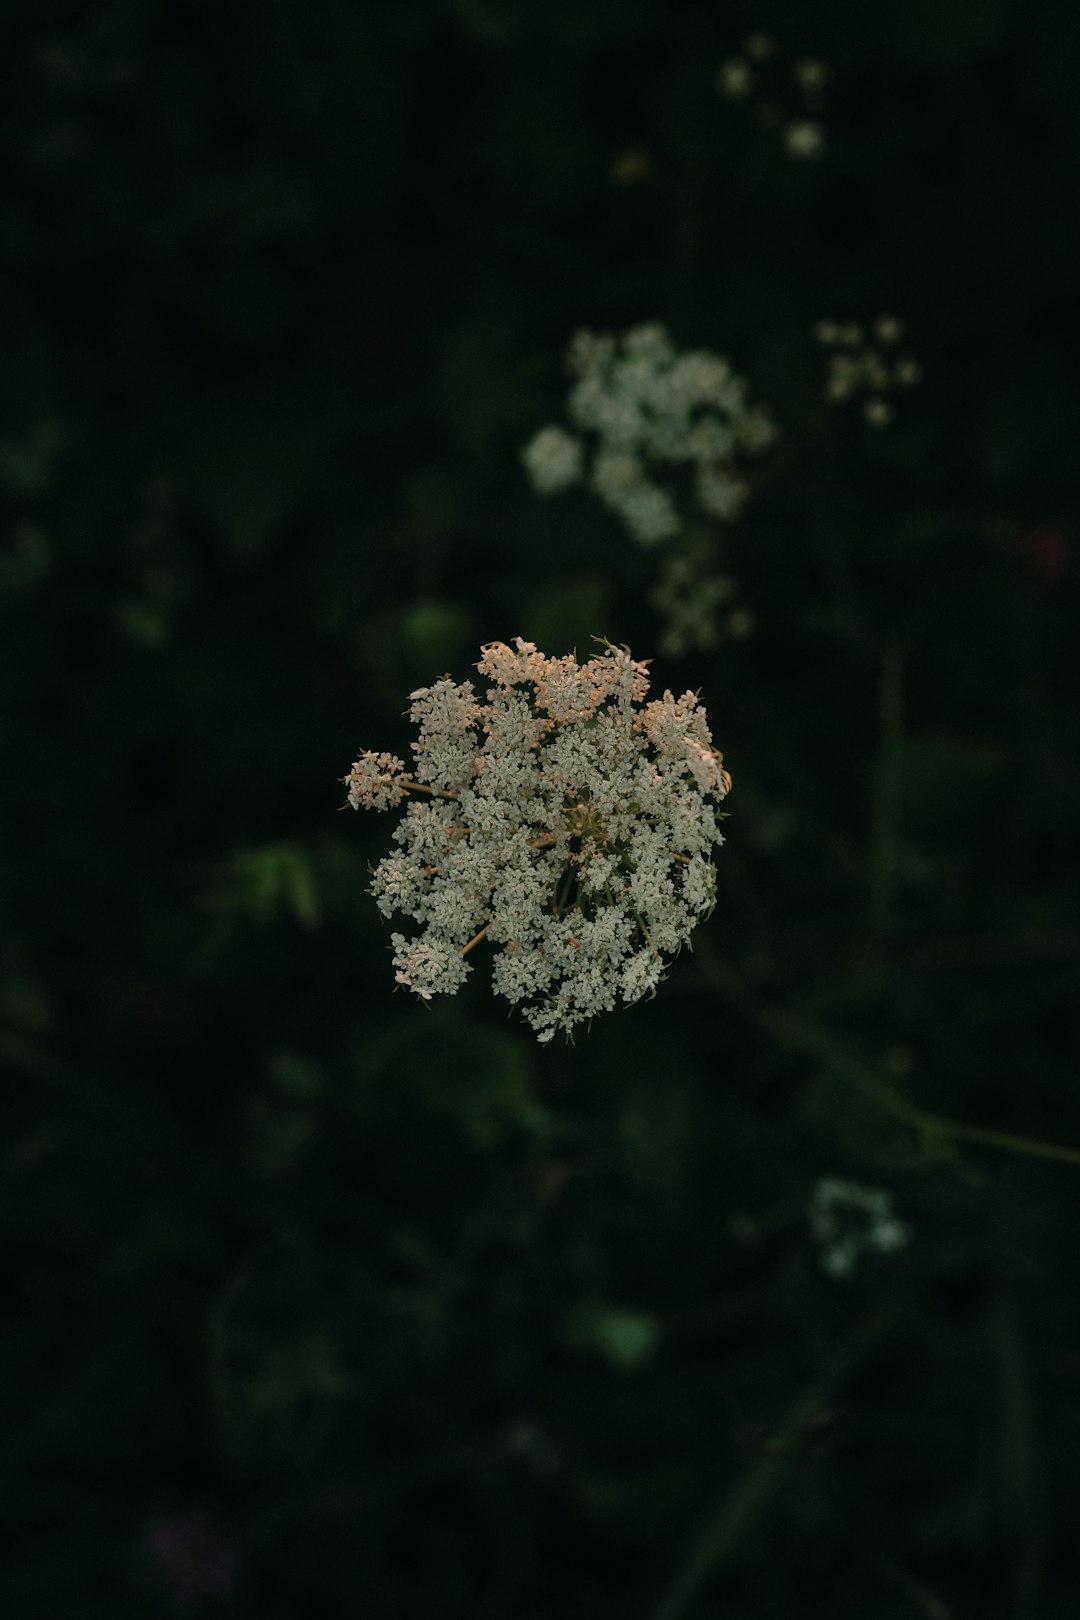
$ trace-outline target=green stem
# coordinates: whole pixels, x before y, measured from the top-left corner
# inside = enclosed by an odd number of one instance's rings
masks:
[[[897,1317],[898,1308],[895,1303],[887,1307],[878,1307],[859,1321],[850,1336],[840,1342],[790,1409],[779,1430],[772,1436],[768,1451],[757,1459],[721,1500],[652,1614],[649,1620],[680,1620],[718,1566],[722,1564],[761,1513],[790,1465],[790,1456],[806,1423],[831,1404],[847,1379]]]
[[[752,1022],[787,1049],[825,1061],[829,1069],[914,1130],[929,1147],[946,1140],[968,1142],[1008,1152],[1080,1166],[1080,1150],[954,1119],[922,1109],[900,1093],[873,1067],[858,1057],[841,1041],[797,1013],[770,1006],[752,993],[736,976],[711,957],[706,946],[705,969],[713,985]]]

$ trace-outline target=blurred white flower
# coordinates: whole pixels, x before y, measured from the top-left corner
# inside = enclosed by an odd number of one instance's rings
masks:
[[[903,326],[900,320],[892,315],[882,315],[875,321],[874,328],[875,334],[880,342],[884,344],[892,344],[899,341],[903,335]]]
[[[813,94],[824,89],[830,78],[830,70],[824,63],[816,59],[805,59],[795,64],[793,72],[795,80],[804,91]]]
[[[909,1229],[895,1217],[889,1192],[833,1177],[824,1177],[815,1185],[807,1211],[812,1238],[818,1247],[822,1269],[836,1279],[851,1277],[861,1255],[868,1252],[890,1253],[906,1246]]]
[[[718,91],[730,99],[741,99],[749,93],[753,82],[753,75],[748,63],[737,56],[724,62],[717,71],[716,80]]]
[[[818,122],[808,119],[800,119],[787,124],[784,134],[785,146],[791,156],[804,160],[818,157],[824,148],[824,129]]]
[[[582,448],[579,441],[557,426],[548,426],[538,431],[522,455],[530,480],[537,491],[545,494],[558,493],[580,480],[582,475]]]
[[[707,351],[678,352],[662,324],[645,322],[617,338],[581,330],[568,348],[567,365],[573,379],[567,412],[582,438],[548,426],[535,437],[522,457],[535,490],[550,495],[582,477],[640,545],[652,545],[673,537],[682,528],[674,494],[657,479],[686,464],[696,471],[692,488],[702,511],[724,520],[737,516],[748,490],[733,468],[738,457],[762,454],[778,437],[774,423],[764,408],[746,406],[746,385],[725,359]],[[586,440],[592,448],[591,464],[586,468]]]
[[[716,70],[715,82],[718,93],[730,101],[745,103],[754,123],[761,129],[782,128],[785,148],[790,155],[802,161],[818,157],[824,148],[825,132],[819,117],[825,109],[831,70],[825,63],[813,57],[785,64],[771,37],[754,33],[743,40],[741,53],[724,60]]]
[[[887,352],[868,346],[863,326],[857,322],[841,323],[828,319],[818,321],[812,329],[815,340],[830,351],[826,361],[824,392],[826,399],[834,403],[861,400],[863,415],[870,425],[881,428],[892,422],[896,408],[889,397],[899,389],[912,388],[921,378],[921,368],[910,355],[895,356],[895,346],[903,336],[904,326],[894,314],[878,316],[873,323],[874,336]]]
[[[691,649],[707,650],[716,645],[718,638],[716,614],[718,608],[729,603],[737,594],[736,580],[729,574],[713,572],[708,559],[690,555],[669,557],[649,600],[658,611],[664,624],[660,642],[661,651],[668,657],[680,657]]]

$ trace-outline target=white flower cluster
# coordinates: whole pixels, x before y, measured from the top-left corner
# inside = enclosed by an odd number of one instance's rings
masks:
[[[666,657],[681,657],[692,649],[710,650],[721,640],[742,640],[753,632],[754,617],[751,611],[735,604],[738,596],[738,584],[732,573],[712,571],[709,557],[691,552],[669,557],[649,599],[660,615],[663,625],[659,646]]]
[[[887,1253],[903,1248],[908,1238],[908,1229],[894,1214],[890,1195],[886,1191],[827,1176],[816,1184],[808,1209],[811,1234],[819,1247],[822,1268],[833,1278],[845,1278],[851,1275],[861,1254],[872,1251]]]
[[[760,453],[774,441],[777,432],[765,409],[746,405],[746,385],[725,359],[703,350],[679,354],[662,325],[651,323],[635,327],[619,338],[582,331],[575,336],[566,355],[573,381],[567,410],[578,433],[593,436],[595,445],[587,475],[583,438],[552,425],[539,430],[522,455],[536,493],[551,495],[585,479],[640,544],[652,545],[675,536],[681,527],[674,496],[649,474],[657,466],[692,468],[697,506],[711,517],[730,520],[739,514],[748,490],[734,468],[738,455]]]
[[[873,426],[884,427],[893,419],[894,409],[887,395],[914,387],[921,380],[921,367],[909,355],[897,355],[894,350],[904,335],[902,323],[893,315],[882,315],[873,324],[871,342],[859,322],[843,323],[828,319],[819,321],[814,328],[814,336],[821,345],[829,350],[824,395],[831,402],[841,404],[861,397],[865,418]]]
[[[383,915],[405,914],[422,925],[416,937],[394,934],[396,980],[424,999],[458,990],[470,971],[469,953],[482,937],[501,947],[494,959],[493,989],[521,1009],[540,1040],[654,991],[669,957],[687,943],[693,927],[715,902],[714,846],[722,844],[717,810],[732,786],[694,693],[643,703],[649,688],[645,664],[605,642],[603,653],[580,665],[574,656],[550,659],[519,637],[513,645],[487,644],[477,667],[489,684],[485,697],[447,677],[412,694],[411,718],[419,725],[413,778],[399,758],[364,751],[346,779],[351,807],[387,808],[414,794],[394,835],[399,849],[378,863],[371,890]]]
[[[817,158],[824,149],[825,131],[818,115],[824,108],[831,70],[817,59],[800,60],[792,66],[786,84],[774,57],[774,41],[767,35],[751,34],[743,41],[741,53],[724,61],[716,72],[716,85],[719,93],[730,101],[748,101],[760,88],[767,97],[756,106],[757,122],[765,127],[782,124],[785,149],[790,156],[803,160]]]

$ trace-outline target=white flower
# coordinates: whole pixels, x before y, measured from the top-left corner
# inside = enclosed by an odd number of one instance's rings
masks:
[[[346,781],[364,786],[348,802],[378,808],[390,802],[390,793],[427,793],[427,802],[411,801],[394,835],[398,848],[376,868],[371,889],[384,915],[405,914],[421,925],[416,937],[393,934],[395,979],[423,999],[457,990],[470,972],[469,954],[483,937],[498,947],[492,976],[496,992],[518,1005],[542,1043],[599,1013],[649,994],[716,896],[712,850],[723,842],[716,817],[731,783],[694,693],[644,703],[649,687],[645,664],[605,642],[603,653],[579,665],[575,657],[548,658],[520,637],[512,647],[497,642],[485,647],[478,668],[489,684],[485,697],[446,679],[413,694],[412,716],[419,726],[414,780],[392,756],[364,753]]]
[[[813,94],[822,90],[828,82],[831,70],[822,62],[815,59],[806,59],[795,64],[794,75],[796,81],[804,91]]]
[[[364,807],[380,810],[395,807],[408,791],[395,779],[405,771],[404,761],[385,753],[364,752],[358,759],[345,780],[349,787],[348,802],[353,809]]]
[[[747,487],[743,482],[722,469],[707,465],[699,469],[697,481],[697,492],[699,504],[705,512],[722,520],[731,520],[738,516],[748,492]]]
[[[813,336],[834,351],[827,355],[824,389],[826,399],[838,403],[859,399],[866,420],[875,427],[886,427],[894,417],[894,406],[886,396],[914,385],[920,380],[921,371],[916,361],[908,355],[895,356],[894,346],[903,335],[903,323],[893,314],[878,316],[873,325],[873,331],[879,343],[886,346],[886,353],[867,344],[864,328],[860,323],[839,323],[830,320],[817,322]]]
[[[659,612],[664,622],[660,648],[667,656],[676,657],[683,655],[692,647],[707,649],[715,646],[718,638],[716,608],[730,602],[737,594],[736,580],[730,574],[711,572],[711,559],[692,556],[671,556],[667,561],[658,583],[650,595],[650,602]]]
[[[870,398],[864,408],[867,421],[873,426],[882,427],[889,424],[893,416],[893,409],[888,402],[879,398]]]
[[[716,82],[719,92],[730,99],[742,99],[749,93],[753,82],[753,74],[747,62],[741,58],[736,57],[725,61],[717,71]]]
[[[786,128],[784,137],[786,149],[791,156],[804,160],[818,157],[824,146],[824,130],[818,122],[808,119],[801,119],[789,123]]]
[[[819,1249],[822,1268],[834,1278],[850,1277],[861,1254],[872,1251],[887,1253],[903,1247],[908,1239],[908,1229],[895,1216],[890,1195],[886,1191],[826,1176],[816,1184],[807,1211],[812,1236]]]
[[[641,545],[652,545],[676,536],[682,526],[672,491],[664,485],[670,467],[688,464],[694,468],[698,504],[710,516],[727,519],[737,515],[747,488],[734,471],[737,458],[762,453],[778,436],[767,411],[746,404],[746,385],[723,357],[704,351],[678,352],[662,324],[652,322],[633,327],[619,338],[582,331],[573,336],[566,362],[573,381],[566,406],[574,427],[591,441],[591,466],[585,468],[582,440],[553,427],[540,430],[523,454],[534,488],[545,494],[583,478]]]
[[[550,426],[540,429],[521,455],[533,486],[538,493],[546,494],[558,493],[579,481],[582,475],[582,447],[579,441],[557,426]]]

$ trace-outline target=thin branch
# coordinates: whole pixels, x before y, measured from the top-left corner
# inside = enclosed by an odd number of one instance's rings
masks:
[[[465,956],[483,939],[491,925],[490,919],[480,930],[462,949],[462,955]]]
[[[925,1110],[909,1100],[876,1070],[821,1027],[786,1009],[769,1006],[745,986],[733,973],[714,959],[707,947],[702,955],[708,980],[753,1023],[787,1049],[824,1060],[831,1070],[895,1117],[904,1121],[930,1146],[946,1140],[971,1143],[1013,1153],[1045,1159],[1080,1167],[1080,1149],[957,1120]]]

